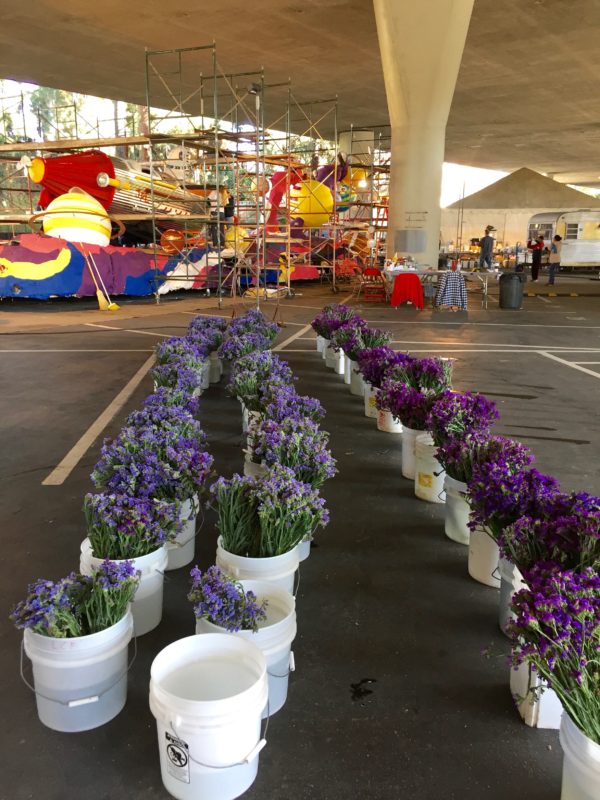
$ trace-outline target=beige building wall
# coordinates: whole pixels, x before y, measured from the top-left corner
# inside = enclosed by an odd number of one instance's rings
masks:
[[[494,234],[497,244],[503,247],[511,247],[518,243],[526,244],[529,220],[536,214],[547,212],[565,212],[565,208],[556,209],[548,208],[525,208],[508,210],[496,209],[464,209],[462,217],[462,249],[468,249],[470,239],[483,236],[486,225],[492,225],[497,229]],[[451,241],[455,248],[457,241],[457,228],[460,210],[447,208],[442,210],[441,221],[441,241],[443,246],[448,246]]]

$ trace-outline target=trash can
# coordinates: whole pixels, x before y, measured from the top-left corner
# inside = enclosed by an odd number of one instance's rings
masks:
[[[521,308],[523,299],[523,284],[518,274],[514,273],[508,273],[500,276],[499,280],[500,290],[499,304],[500,308],[505,309],[519,310]]]

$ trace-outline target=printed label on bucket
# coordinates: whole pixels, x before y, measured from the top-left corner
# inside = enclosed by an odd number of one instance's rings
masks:
[[[418,482],[420,486],[427,488],[433,488],[433,476],[428,473],[424,473],[418,472]]]
[[[374,408],[376,405],[376,397],[373,395],[368,398],[368,405],[370,408]]]
[[[190,783],[189,752],[189,744],[165,731],[166,743],[166,759],[167,771],[170,776],[185,783]]]

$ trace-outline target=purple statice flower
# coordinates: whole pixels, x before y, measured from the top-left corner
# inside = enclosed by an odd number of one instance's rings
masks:
[[[600,577],[595,569],[588,567],[579,572],[561,570],[554,564],[549,565],[541,563],[535,566],[524,575],[528,588],[522,590],[513,597],[512,609],[515,617],[509,625],[509,633],[513,640],[513,662],[516,666],[526,660],[557,694],[566,712],[577,727],[596,744],[600,746]]]
[[[200,394],[202,389],[202,375],[203,367],[206,361],[198,362],[194,359],[190,360],[183,355],[173,353],[168,361],[156,364],[150,372],[156,388],[164,387],[173,391],[177,394],[183,394],[191,396]]]
[[[295,379],[289,364],[270,351],[250,353],[236,361],[232,366],[231,377],[227,388],[230,393],[244,403],[247,409],[254,411],[262,411],[274,392],[281,386],[292,385]]]
[[[343,304],[337,304],[335,305],[328,305],[324,307],[320,314],[316,316],[311,325],[317,334],[329,340],[333,332],[356,314],[350,307]]]
[[[79,576],[74,572],[67,577],[57,581],[52,581],[45,579],[39,579],[28,586],[26,598],[15,606],[10,617],[17,628],[22,629],[28,628],[37,633],[56,638],[74,637],[82,635],[81,625],[77,615],[74,600],[71,594],[72,587],[76,585]]]
[[[500,417],[495,403],[481,394],[465,393],[446,391],[433,404],[426,426],[433,436],[435,444],[439,446],[452,437],[460,437],[473,432],[488,433],[494,421]]]
[[[208,355],[213,352],[218,350],[224,339],[224,335],[222,331],[216,328],[209,327],[196,330],[190,330],[186,337],[195,344],[200,350]]]
[[[318,399],[310,396],[298,395],[294,387],[288,384],[272,386],[270,393],[269,401],[264,410],[264,418],[277,422],[281,422],[289,417],[302,418],[307,418],[317,421],[322,420],[325,415],[325,411]]]
[[[376,394],[376,405],[378,409],[388,411],[406,427],[415,430],[426,430],[427,422],[435,397],[429,397],[418,390],[405,384],[398,383],[391,379],[385,378]]]
[[[255,594],[251,591],[245,591],[241,583],[228,576],[217,566],[213,565],[203,573],[196,566],[190,571],[192,583],[188,598],[193,604],[196,619],[204,619],[232,633],[242,630],[258,631],[259,623],[266,620],[266,608],[269,602],[265,600],[259,605]]]
[[[178,501],[182,502],[201,492],[208,477],[212,471],[213,458],[204,450],[204,439],[199,434],[181,435],[173,429],[148,427],[142,428],[125,427],[113,441],[106,441],[102,447],[100,460],[96,465],[91,477],[95,486],[113,493],[139,497],[152,497],[169,502]]]
[[[270,350],[272,339],[260,332],[248,332],[237,335],[230,335],[219,348],[218,352],[218,356],[225,361],[234,362],[243,356],[256,351]]]
[[[156,364],[168,364],[174,359],[180,362],[186,363],[188,366],[201,369],[206,360],[208,353],[205,348],[197,341],[187,336],[181,337],[173,337],[164,339],[159,342],[155,349]]]
[[[148,497],[133,497],[122,495],[105,493],[95,494],[88,493],[83,501],[87,527],[87,533],[94,557],[120,560],[144,556],[154,551],[168,541],[173,539],[181,528],[179,504],[167,502]]]
[[[368,328],[368,324],[358,315],[353,315],[330,333],[330,344],[336,351],[343,350],[345,354],[349,355],[356,350],[363,349],[360,335],[360,331]]]
[[[249,333],[255,333],[260,334],[272,343],[279,331],[279,325],[274,322],[268,322],[262,312],[257,309],[252,309],[242,316],[232,319],[228,327],[228,337],[235,338],[242,336]]]
[[[253,454],[256,460],[261,461],[270,468],[278,464],[292,469],[297,479],[316,488],[321,487],[325,481],[337,474],[336,463],[328,447],[329,437],[327,432],[321,430],[317,423],[307,418],[289,417],[280,422],[264,417],[255,433],[253,439]]]
[[[124,427],[151,429],[166,429],[177,432],[181,435],[195,438],[199,442],[205,443],[206,439],[199,422],[195,419],[190,410],[181,405],[165,403],[164,398],[170,395],[170,391],[162,387],[144,401],[142,409],[132,412],[127,418]]]
[[[503,530],[499,542],[502,555],[516,565],[523,573],[533,568],[535,564],[543,562],[554,563],[559,569],[579,571],[588,567],[598,570],[600,566],[600,498],[584,493],[556,493],[547,497],[534,514],[524,515]]]
[[[380,388],[382,382],[387,373],[390,368],[407,360],[411,360],[412,357],[404,353],[397,352],[386,346],[362,350],[358,355],[357,363],[364,380],[374,388]]]
[[[388,345],[392,338],[392,332],[369,327],[361,329],[360,335],[364,349],[370,349],[383,347]],[[353,360],[356,360],[357,353]]]
[[[438,398],[451,387],[453,361],[448,359],[438,358],[417,358],[411,357],[392,365],[386,374],[386,378],[417,390],[424,396]]]
[[[500,538],[503,528],[513,523],[520,517],[527,514],[535,515],[548,499],[559,491],[558,483],[553,477],[542,474],[534,469],[526,469],[534,458],[530,450],[519,443],[503,437],[490,437],[485,446],[478,451],[468,486],[468,497],[471,509],[470,527],[484,526],[488,528],[496,542]]]
[[[198,334],[208,331],[215,331],[223,333],[226,329],[228,324],[226,319],[221,317],[201,315],[198,315],[192,319],[187,334],[193,338]]]
[[[154,415],[155,408],[160,415],[162,407],[173,406],[177,406],[183,409],[184,411],[193,416],[197,414],[199,409],[199,400],[198,396],[193,396],[180,390],[176,391],[165,386],[160,386],[155,389],[153,393],[147,396],[143,403],[143,409]]]
[[[489,434],[475,431],[461,436],[453,436],[447,439],[437,447],[436,454],[437,459],[447,474],[452,478],[467,484],[471,481],[474,463],[476,463],[479,451],[485,448],[489,441]]]

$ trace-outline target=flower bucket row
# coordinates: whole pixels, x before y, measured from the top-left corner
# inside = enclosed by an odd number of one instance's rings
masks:
[[[327,306],[313,321],[319,351],[351,361],[351,370],[357,373],[356,386],[362,381],[366,416],[378,418],[378,430],[402,434],[402,474],[415,481],[415,494],[422,499],[445,503],[445,533],[450,539],[469,546],[468,571],[475,580],[499,590],[499,626],[512,640],[513,650],[510,686],[519,712],[527,725],[560,728],[565,760],[563,775],[563,800],[589,800],[600,795],[600,555],[600,498],[581,492],[562,492],[556,479],[531,467],[534,457],[530,450],[516,441],[492,434],[492,426],[499,415],[494,403],[480,394],[456,392],[451,387],[452,362],[437,358],[416,358],[389,348],[389,334],[371,329],[349,306]]]
[[[291,592],[303,547],[307,556],[315,529],[328,523],[328,513],[318,488],[336,472],[326,433],[317,424],[325,413],[316,399],[297,395],[290,367],[269,351],[279,328],[254,310],[228,324],[219,318],[196,317],[186,336],[164,340],[156,349],[155,390],[139,410],[130,414],[117,437],[105,443],[91,478],[100,492],[85,497],[87,536],[81,546],[80,571],[60,581],[39,581],[29,587],[28,597],[15,608],[11,618],[24,632],[24,647],[33,664],[34,688],[40,720],[55,730],[76,731],[98,727],[117,715],[126,703],[128,641],[157,627],[162,616],[164,570],[182,567],[193,561],[197,514],[207,501],[216,510],[218,535],[216,564],[202,572],[194,566],[189,596],[196,618],[196,635],[171,644],[156,657],[152,667],[150,703],[157,722],[162,778],[167,789],[178,798],[181,784],[192,784],[203,797],[236,798],[254,781],[264,740],[260,735],[260,719],[278,711],[286,700],[289,672],[295,668],[291,647],[296,631],[295,600]],[[253,419],[252,435],[246,463],[261,464],[261,477],[235,476],[210,483],[213,463],[197,416],[201,392],[221,378],[224,363],[230,366],[229,392],[239,399]],[[247,699],[232,716],[230,694],[237,696],[242,689]],[[222,725],[214,729],[220,703],[224,703]],[[210,745],[201,730],[211,729]]]

